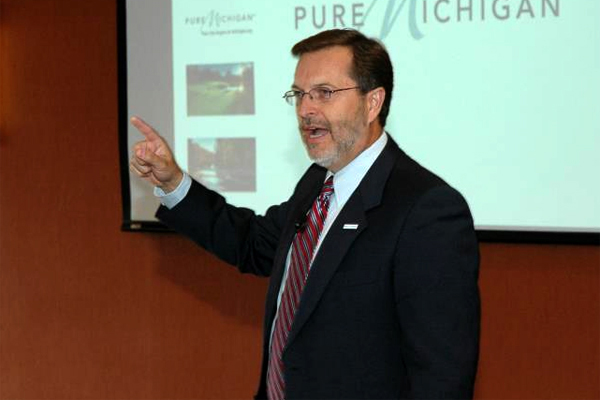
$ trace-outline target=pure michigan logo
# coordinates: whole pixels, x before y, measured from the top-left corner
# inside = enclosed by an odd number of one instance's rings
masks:
[[[184,22],[185,25],[199,30],[202,35],[207,36],[216,36],[238,34],[249,34],[253,33],[253,28],[256,18],[256,14],[252,13],[223,13],[216,10],[211,10],[205,14],[185,17]]]
[[[427,25],[436,24],[444,25],[480,21],[532,20],[542,18],[558,18],[560,14],[560,0],[373,0],[369,3],[358,2],[347,4],[323,4],[308,6],[296,6],[294,10],[294,19],[295,29],[311,29],[318,30],[332,28],[343,28],[347,27],[360,29],[367,24],[374,26],[380,25],[379,39],[384,40],[396,26],[405,23],[411,36],[415,39],[421,39],[426,35],[422,32]]]

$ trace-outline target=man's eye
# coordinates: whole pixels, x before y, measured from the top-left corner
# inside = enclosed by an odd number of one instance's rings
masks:
[[[318,88],[314,91],[317,92],[317,96],[320,98],[329,98],[331,95],[332,91],[328,89],[324,88]]]

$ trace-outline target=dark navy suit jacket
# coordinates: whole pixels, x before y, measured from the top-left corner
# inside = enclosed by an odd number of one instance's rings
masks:
[[[441,179],[412,160],[391,139],[338,215],[315,257],[283,355],[287,399],[372,399],[413,398],[432,399],[472,397],[478,359],[480,314],[478,284],[479,251],[470,211],[462,196]],[[265,380],[270,336],[286,259],[295,231],[295,224],[303,219],[322,186],[327,170],[313,164],[300,180],[288,201],[268,209],[264,216],[257,216],[251,210],[229,206],[223,197],[195,182],[184,200],[171,210],[161,206],[157,213],[159,219],[242,271],[271,277],[266,300],[262,369],[257,398],[266,398]],[[358,224],[358,229],[344,229],[344,224]]]

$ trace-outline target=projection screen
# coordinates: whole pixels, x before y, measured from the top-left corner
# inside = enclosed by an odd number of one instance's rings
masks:
[[[281,97],[292,85],[296,61],[289,51],[294,43],[323,29],[352,27],[381,40],[389,50],[395,70],[395,88],[386,130],[407,153],[462,192],[471,207],[478,232],[482,239],[598,243],[600,236],[600,28],[600,0],[357,0],[277,1],[119,0],[120,122],[123,199],[123,230],[164,229],[153,216],[159,203],[149,185],[130,175],[127,167],[132,145],[143,137],[127,122],[131,116],[138,115],[154,126],[169,142],[180,165],[195,179],[224,195],[230,203],[263,213],[269,205],[285,201],[310,162],[299,137],[294,110]]]

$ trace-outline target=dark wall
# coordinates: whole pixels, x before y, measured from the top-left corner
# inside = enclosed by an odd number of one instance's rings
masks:
[[[259,366],[262,310],[266,281],[241,275],[177,235],[120,232],[121,210],[117,124],[116,0],[1,0],[0,26],[0,399],[52,399],[249,398],[254,392]],[[483,305],[482,349],[476,397],[490,399],[600,399],[600,247],[483,244],[481,282]]]

